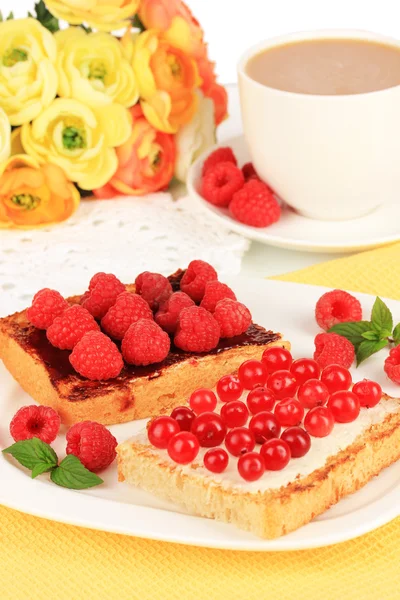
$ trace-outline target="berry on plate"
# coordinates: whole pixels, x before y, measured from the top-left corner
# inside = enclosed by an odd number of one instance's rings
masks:
[[[237,457],[247,452],[251,452],[255,446],[255,439],[254,435],[248,428],[244,427],[238,427],[232,429],[226,434],[225,443],[226,448],[231,455]]]
[[[315,314],[316,320],[319,326],[326,331],[336,324],[344,322],[352,322],[362,320],[362,308],[359,300],[347,292],[339,289],[336,289],[325,293],[321,296],[316,305]]]
[[[221,402],[225,402],[234,401],[239,399],[243,392],[243,387],[240,381],[236,376],[232,375],[226,375],[221,378],[218,382],[216,387],[217,393]]]
[[[77,372],[84,377],[93,380],[105,380],[115,378],[119,375],[123,367],[123,362],[121,354],[116,346],[109,337],[100,332],[93,331],[85,334],[79,342],[75,346],[69,358],[70,363]]]
[[[352,377],[349,370],[339,365],[332,364],[327,366],[322,372],[321,377],[321,382],[323,382],[327,388],[330,394],[335,393],[333,392],[344,390],[348,390],[352,383]]]
[[[95,472],[101,471],[106,468],[113,462],[116,457],[116,452],[117,440],[105,426],[96,422],[90,421],[83,421],[72,426],[68,431],[66,437],[67,442],[66,453],[75,455],[88,470]]]
[[[232,300],[236,300],[236,296],[232,289],[227,285],[216,280],[208,282],[205,287],[205,292],[202,300],[200,306],[213,313],[216,307],[216,306],[219,301],[227,298]]]
[[[327,402],[329,397],[329,393],[328,389],[323,382],[317,379],[309,379],[303,383],[300,387],[298,391],[298,399],[302,406],[306,409],[310,409],[319,406],[323,405]]]
[[[395,383],[400,384],[400,346],[398,345],[390,350],[389,355],[386,359],[384,365],[384,370],[387,376]]]
[[[356,383],[355,383],[351,391],[358,397],[361,407],[371,408],[377,405],[380,401],[382,397],[382,388],[377,382],[365,379],[361,381]]]
[[[54,319],[62,314],[69,306],[66,300],[62,297],[60,293],[54,290],[44,288],[35,294],[31,307],[28,308],[27,313],[28,321],[37,328],[46,330],[53,323]]]
[[[248,417],[249,413],[247,406],[242,401],[236,400],[237,401],[226,402],[222,407],[220,413],[221,417],[225,423],[229,428],[240,427],[244,426],[247,422]]]
[[[354,347],[351,342],[344,337],[335,333],[321,333],[316,336],[314,341],[315,347],[314,358],[322,369],[332,364],[337,364],[348,369],[353,363],[355,356],[355,352]]]
[[[289,445],[291,453],[291,457],[295,458],[299,458],[305,456],[309,451],[311,446],[311,442],[310,435],[303,428],[296,426],[285,429],[281,435],[281,439],[285,441]]]
[[[201,194],[207,201],[216,206],[221,207],[228,207],[235,193],[243,187],[244,183],[244,179],[242,171],[231,162],[220,162],[212,168],[209,168],[203,177],[201,184]]]
[[[261,478],[265,471],[265,463],[263,457],[257,452],[248,452],[240,456],[237,465],[238,471],[241,477],[245,480],[249,482],[255,481]]]
[[[53,346],[63,350],[72,350],[85,334],[91,331],[100,331],[99,326],[92,315],[86,309],[79,305],[73,305],[64,310],[62,314],[55,318],[53,322],[47,330],[46,335],[48,340]]]
[[[211,169],[221,162],[230,162],[237,167],[237,160],[232,149],[229,147],[220,147],[211,153],[208,157],[204,162],[202,170],[202,177]]]
[[[286,370],[278,370],[271,374],[268,379],[267,383],[267,387],[273,392],[277,400],[287,397],[291,397],[295,395],[298,385],[295,377],[290,371]]]
[[[255,388],[250,391],[247,397],[247,403],[250,413],[254,415],[255,414],[266,411],[271,411],[275,405],[276,399],[274,393],[270,389],[260,386]]]
[[[177,420],[172,417],[164,416],[153,418],[150,422],[147,429],[147,433],[149,441],[154,447],[161,449],[166,449],[171,438],[182,429],[181,428]]]
[[[175,333],[178,325],[179,316],[182,310],[195,304],[193,300],[184,292],[175,292],[168,298],[166,302],[161,305],[158,311],[155,315],[155,320],[160,327],[165,331],[169,333]]]
[[[249,423],[249,428],[255,438],[257,444],[264,444],[267,440],[280,437],[281,426],[276,416],[271,412],[265,411],[256,414],[251,419]]]
[[[251,390],[257,386],[263,386],[266,382],[268,374],[264,365],[262,362],[254,359],[250,359],[241,364],[238,371],[238,376],[241,383],[246,390]]]
[[[14,416],[10,424],[10,433],[15,442],[30,439],[36,437],[49,444],[55,440],[59,431],[61,422],[59,414],[53,408],[45,406],[30,405],[20,408]]]
[[[325,406],[318,406],[308,411],[304,420],[304,427],[308,433],[314,437],[322,438],[328,436],[332,432],[335,421],[333,414],[329,407]]]
[[[99,273],[92,277],[89,286],[89,291],[81,301],[82,306],[88,310],[96,319],[102,319],[109,309],[113,305],[120,294],[125,291],[125,287],[117,277],[112,274]]]
[[[293,361],[291,353],[287,349],[278,347],[274,347],[265,349],[262,356],[262,361],[266,367],[269,375],[279,370],[289,370]]]
[[[261,228],[269,226],[278,221],[281,215],[281,208],[278,202],[267,185],[260,181],[255,179],[250,179],[243,187],[234,193],[229,209],[233,217],[240,222],[251,226]]]
[[[196,416],[192,410],[186,406],[177,406],[171,413],[171,417],[176,420],[179,425],[181,431],[190,431],[192,423]]]
[[[201,302],[205,293],[207,283],[218,279],[217,273],[213,267],[205,261],[198,260],[191,261],[182,278],[180,284],[180,289],[191,297],[196,302]]]
[[[304,415],[304,408],[297,398],[289,397],[282,400],[275,405],[274,413],[281,426],[285,427],[289,427],[296,426],[300,425],[303,419]]]
[[[168,443],[167,451],[170,458],[176,462],[176,463],[185,465],[193,461],[197,457],[200,447],[198,439],[191,432],[181,431],[173,436]]]
[[[221,473],[225,471],[228,465],[229,461],[229,456],[227,452],[222,448],[212,448],[205,453],[203,461],[206,469],[214,473]]]
[[[142,297],[137,294],[126,292],[122,292],[117,298],[115,303],[108,311],[101,321],[102,328],[107,334],[116,339],[122,340],[130,326],[131,325],[141,319],[148,319],[153,320],[153,314],[147,302]]]
[[[202,447],[215,447],[220,445],[224,440],[227,430],[226,425],[219,414],[212,412],[203,412],[194,419],[191,426],[191,431],[196,437]]]
[[[157,311],[160,305],[162,305],[172,295],[172,288],[171,284],[167,278],[161,274],[145,271],[137,276],[135,280],[136,292],[138,294],[145,300],[153,311]]]
[[[281,470],[286,467],[290,460],[291,456],[290,445],[283,439],[270,439],[261,446],[260,453],[264,460],[266,470],[277,471]]]
[[[309,379],[316,379],[319,377],[321,369],[317,362],[315,360],[307,358],[301,358],[294,361],[290,367],[290,372],[294,375],[299,386]]]
[[[149,319],[140,319],[129,327],[122,341],[121,348],[123,357],[127,363],[139,366],[145,366],[150,364],[162,362],[167,356],[169,352],[171,343],[168,334],[164,331],[153,321]]]
[[[190,352],[207,352],[215,348],[218,344],[220,337],[220,326],[211,313],[201,307],[193,306],[182,310],[180,314],[178,325],[174,340],[175,345],[182,350]]]
[[[358,396],[354,393],[350,391],[338,391],[331,395],[328,402],[328,407],[331,411],[336,422],[343,423],[348,423],[354,421],[358,416],[360,412],[360,402]]]
[[[210,412],[214,411],[217,405],[217,398],[214,392],[210,389],[203,388],[199,388],[192,393],[190,397],[189,402],[190,407],[196,415],[206,412]]]
[[[220,326],[220,334],[221,338],[228,338],[241,335],[246,332],[252,322],[252,317],[248,308],[243,304],[237,301],[226,298],[217,303],[214,313],[214,317]]]
[[[245,179],[245,181],[247,181],[251,179],[259,179],[259,177],[252,162],[247,162],[249,163],[245,163],[242,167],[242,172]]]

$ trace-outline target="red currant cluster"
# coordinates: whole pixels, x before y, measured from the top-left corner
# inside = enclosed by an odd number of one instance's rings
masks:
[[[256,481],[267,471],[278,471],[286,467],[291,458],[298,458],[306,455],[311,446],[311,436],[321,438],[330,434],[335,423],[348,423],[357,419],[361,407],[374,407],[382,398],[382,390],[376,382],[365,380],[354,384],[351,392],[352,378],[350,372],[340,365],[329,365],[322,370],[314,359],[302,358],[294,361],[289,350],[276,347],[265,350],[261,361],[249,359],[240,366],[237,376],[228,375],[221,378],[216,387],[216,393],[209,389],[198,389],[190,396],[189,405],[175,408],[169,416],[161,416],[151,422],[148,429],[148,437],[151,444],[160,449],[166,449],[170,457],[179,464],[187,464],[195,460],[201,447],[209,449],[204,456],[204,465],[210,472],[221,473],[228,467],[229,454],[238,459],[237,467],[241,477],[247,481]],[[222,404],[220,412],[215,412],[218,404],[218,397]],[[254,451],[256,444],[261,445],[259,452]],[[243,402],[244,392],[247,396]]]

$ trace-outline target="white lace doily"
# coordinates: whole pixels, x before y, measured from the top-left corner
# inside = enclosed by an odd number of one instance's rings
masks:
[[[141,198],[122,198],[106,201],[83,200],[76,214],[65,223],[45,229],[28,231],[0,230],[0,315],[10,314],[27,306],[36,290],[46,287],[56,289],[65,295],[80,293],[86,289],[90,278],[95,272],[101,271],[115,273],[123,282],[132,282],[140,271],[147,270],[169,274],[198,257],[209,262],[223,275],[239,273],[242,257],[249,245],[248,241],[208,218],[188,197],[173,201],[170,194],[155,194]]]

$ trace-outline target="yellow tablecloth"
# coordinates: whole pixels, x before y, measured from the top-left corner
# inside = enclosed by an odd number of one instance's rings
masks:
[[[216,600],[293,600],[311,600],[322,598],[326,600],[375,600],[400,598],[400,519],[356,540],[332,547],[300,552],[282,553],[239,553],[187,547],[126,537],[87,530],[46,521],[0,507],[0,600],[78,600],[82,599],[141,600],[199,599]],[[400,299],[400,244],[393,246],[326,263],[280,277],[284,280],[341,287]]]

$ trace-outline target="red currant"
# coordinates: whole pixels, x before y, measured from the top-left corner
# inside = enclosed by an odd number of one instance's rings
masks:
[[[354,393],[350,391],[338,391],[331,395],[328,404],[328,406],[331,411],[336,422],[343,423],[348,423],[353,421],[358,417],[360,410],[360,402],[358,396]]]
[[[291,452],[291,456],[294,458],[298,458],[302,457],[307,454],[310,449],[311,445],[311,439],[309,434],[303,428],[299,427],[290,427],[282,433],[281,438],[283,440],[289,445]]]
[[[326,406],[318,406],[311,409],[306,415],[304,421],[304,426],[307,432],[314,437],[322,438],[327,436],[331,433],[334,426],[334,418],[330,409]]]
[[[200,447],[198,439],[191,433],[186,431],[183,431],[176,434],[169,440],[167,450],[170,458],[179,464],[187,464],[193,461],[197,457]]]
[[[302,422],[304,415],[304,409],[298,400],[294,398],[286,398],[281,401],[275,406],[274,413],[280,424],[285,427],[294,426],[298,425]]]
[[[327,388],[324,383],[323,383],[317,379],[310,379],[301,385],[298,391],[298,399],[301,404],[304,408],[310,409],[319,406],[324,405],[327,401],[329,397],[329,393]]]
[[[160,449],[166,449],[171,438],[180,431],[180,426],[176,420],[167,416],[161,416],[152,420],[149,425],[147,433],[150,443],[154,446]]]
[[[330,394],[331,394],[337,391],[348,390],[352,383],[352,377],[349,370],[340,365],[333,364],[324,368],[321,375],[321,380],[327,388]]]
[[[196,417],[193,422],[191,427],[191,431],[197,438],[201,446],[210,448],[211,447],[219,446],[223,441],[226,434],[227,428],[220,415],[212,412],[205,412]]]
[[[291,456],[290,448],[287,442],[281,439],[270,439],[261,446],[260,454],[264,459],[266,470],[275,471],[279,471],[286,467],[290,460]]]
[[[380,385],[376,382],[369,380],[365,379],[353,385],[352,392],[358,397],[361,407],[372,408],[378,404],[382,397],[382,389]]]
[[[249,410],[252,414],[256,414],[260,412],[272,410],[274,406],[275,402],[275,397],[272,391],[264,387],[257,387],[249,392],[247,399],[247,403]]]
[[[249,452],[239,457],[237,465],[238,471],[241,477],[245,480],[249,482],[255,481],[261,478],[265,471],[265,463],[263,457],[259,453],[255,452]]]
[[[278,347],[271,347],[273,348],[268,348],[264,351],[262,357],[262,361],[267,369],[268,375],[278,370],[289,370],[291,364],[293,360],[291,353],[287,349]]]
[[[277,418],[273,413],[266,411],[255,414],[251,419],[249,423],[249,428],[253,433],[257,443],[262,444],[268,440],[274,438],[278,438],[281,430],[281,426]]]
[[[226,470],[229,461],[229,457],[227,452],[222,448],[212,448],[205,453],[204,458],[204,466],[210,471],[214,473],[221,473]]]
[[[196,416],[194,412],[190,408],[186,406],[179,406],[174,409],[171,414],[171,418],[175,419],[179,425],[181,431],[191,431],[191,425]]]
[[[215,394],[211,389],[201,388],[196,390],[192,393],[190,397],[189,402],[191,408],[196,414],[200,414],[206,412],[210,412],[214,411],[217,405],[217,398]]]
[[[266,368],[262,362],[257,360],[247,360],[239,367],[238,374],[241,383],[245,389],[251,390],[257,386],[263,386],[266,382],[268,374]]]
[[[282,399],[286,397],[293,396],[296,391],[298,386],[295,377],[287,370],[280,370],[271,374],[268,379],[267,386],[274,394],[277,399]]]
[[[232,375],[226,375],[219,380],[216,387],[218,396],[222,402],[234,401],[239,399],[243,392],[243,387],[239,379]]]
[[[239,401],[226,402],[222,407],[220,414],[227,427],[231,428],[244,426],[247,422],[249,414],[248,408],[243,402]]]
[[[247,428],[243,427],[239,427],[230,430],[227,434],[225,440],[225,444],[227,449],[232,455],[237,457],[247,452],[251,452],[255,446],[255,439],[253,433]]]
[[[320,367],[316,361],[312,359],[308,358],[300,358],[292,363],[290,370],[296,379],[299,386],[309,379],[317,379],[320,374]]]

